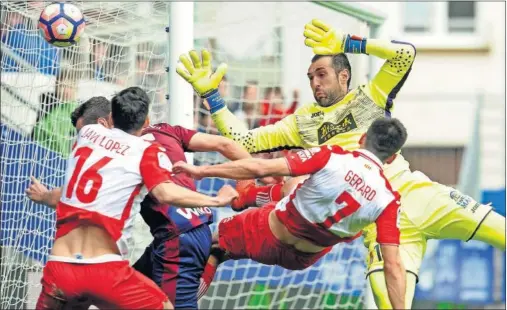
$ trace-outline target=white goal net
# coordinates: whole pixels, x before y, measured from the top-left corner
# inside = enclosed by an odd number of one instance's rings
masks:
[[[70,112],[81,102],[92,96],[102,95],[109,98],[117,91],[128,86],[137,85],[147,90],[154,104],[151,117],[153,122],[168,120],[166,95],[169,89],[166,68],[168,64],[168,50],[170,2],[73,2],[82,10],[88,24],[79,45],[64,49],[52,47],[40,37],[36,26],[39,13],[49,2],[20,2],[1,3],[1,173],[1,216],[0,309],[33,308],[41,288],[40,282],[41,272],[52,244],[54,229],[54,211],[30,202],[24,195],[30,176],[34,176],[51,188],[60,186],[63,180],[66,159],[74,133],[70,121]],[[369,27],[350,15],[337,12],[314,3],[219,3],[199,2],[194,5],[194,42],[196,50],[205,47],[211,50],[215,63],[226,62],[230,67],[221,89],[231,110],[251,128],[274,122],[295,107],[314,100],[305,74],[313,54],[304,46],[302,32],[304,24],[314,18],[320,18],[349,33],[368,36]],[[221,266],[208,293],[200,302],[201,308],[362,308],[365,285],[364,249],[360,242],[337,246],[314,266],[304,271],[289,271],[281,268],[264,266],[249,260],[228,262]],[[216,133],[208,113],[195,98],[195,128],[203,132]],[[367,56],[352,56],[353,86],[365,80],[368,68]],[[198,181],[198,190],[211,195],[222,185],[232,181],[212,178]],[[211,164],[226,161],[219,153],[194,154],[195,164]],[[231,209],[222,209],[214,214],[217,221],[232,214]]]

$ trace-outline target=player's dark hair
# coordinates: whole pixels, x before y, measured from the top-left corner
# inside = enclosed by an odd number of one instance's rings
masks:
[[[370,126],[366,133],[365,148],[374,154],[383,162],[388,158],[400,150],[406,141],[407,139],[407,131],[403,124],[398,119],[390,118],[376,119]]]
[[[76,127],[77,121],[81,117],[83,121],[83,125],[96,124],[99,118],[107,118],[111,112],[111,105],[110,101],[106,98],[101,96],[97,96],[91,98],[80,105],[71,113],[71,121],[73,126]]]
[[[112,117],[114,127],[130,133],[140,130],[145,122],[149,112],[150,101],[146,92],[138,87],[130,87],[123,90],[114,96],[111,101]]]
[[[345,53],[338,53],[340,54],[328,55],[314,55],[311,61],[313,63],[318,60],[324,57],[331,57],[332,59],[332,66],[335,71],[336,76],[338,77],[338,75],[342,70],[347,69],[349,73],[349,78],[347,81],[347,88],[351,87],[350,86],[351,79],[352,75],[351,66],[347,56]]]

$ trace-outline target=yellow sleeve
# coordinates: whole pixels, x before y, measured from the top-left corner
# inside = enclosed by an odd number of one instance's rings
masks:
[[[416,53],[415,47],[409,43],[394,41],[389,42],[384,40],[368,39],[366,47],[366,53],[386,60],[380,70],[373,79],[369,81],[368,86],[369,95],[376,104],[389,111],[392,107],[396,95],[403,85],[411,70]]]
[[[301,147],[301,139],[297,129],[295,115],[289,115],[272,125],[263,126],[250,130],[241,122],[225,107],[212,114],[212,118],[217,128],[222,135],[235,141],[244,147],[250,153],[254,153],[274,151],[284,149],[289,149]]]

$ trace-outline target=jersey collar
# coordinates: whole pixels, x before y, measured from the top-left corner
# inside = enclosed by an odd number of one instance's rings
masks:
[[[379,158],[371,152],[365,149],[359,149],[355,151],[358,152],[360,156],[365,158],[376,164],[381,170],[383,165]]]

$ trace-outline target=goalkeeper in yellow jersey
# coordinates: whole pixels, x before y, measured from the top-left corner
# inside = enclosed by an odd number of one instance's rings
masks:
[[[185,55],[179,56],[183,66],[177,67],[177,72],[192,85],[195,91],[208,102],[216,126],[221,133],[239,143],[251,153],[267,152],[281,149],[308,148],[325,144],[338,145],[347,150],[356,150],[359,146],[359,139],[375,119],[391,116],[393,101],[409,74],[416,54],[415,47],[408,43],[362,38],[341,33],[318,20],[314,20],[305,26],[305,44],[313,49],[315,53],[307,73],[316,102],[304,106],[275,124],[249,130],[227,109],[217,90],[218,85],[227,68],[226,64],[221,64],[213,74],[211,68],[209,51],[202,51],[203,62],[194,50],[189,53],[190,59]],[[408,163],[400,153],[389,163],[384,166],[384,174],[401,196],[402,209],[400,221],[400,252],[407,274],[406,308],[411,308],[417,276],[425,252],[427,239],[456,239],[467,241],[471,239],[483,241],[505,251],[505,218],[493,211],[490,206],[483,205],[454,189],[434,182],[419,171],[410,171]],[[365,245],[370,252],[367,258],[368,272],[367,276],[371,284],[376,303],[379,308],[392,308],[389,302],[383,271],[383,262],[376,242],[375,227],[373,223],[363,231]],[[346,53],[361,53],[382,58],[386,60],[378,73],[370,82],[349,91],[351,68]],[[235,209],[252,205],[261,205],[269,200],[279,200],[299,180],[293,179],[282,188],[281,184],[259,187],[252,183],[241,190],[242,194],[235,204]]]

